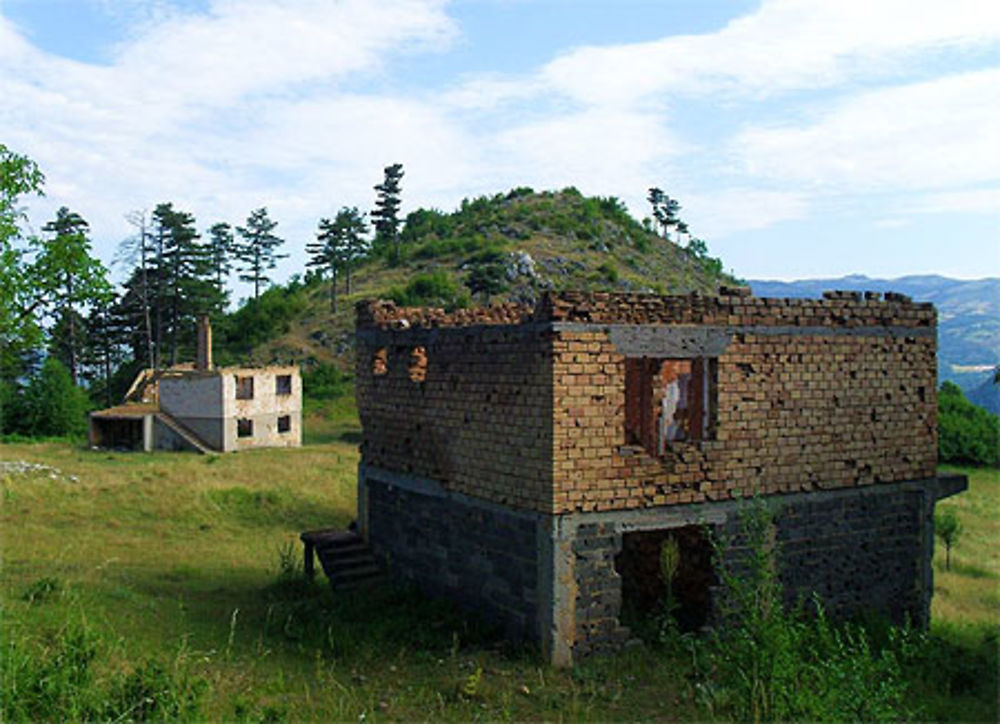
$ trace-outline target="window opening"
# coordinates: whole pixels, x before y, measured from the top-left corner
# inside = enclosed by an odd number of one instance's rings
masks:
[[[276,378],[276,395],[291,395],[292,391],[292,375],[278,375]]]
[[[388,353],[386,348],[379,348],[373,357],[372,368],[373,375],[378,376],[382,376],[388,374]]]
[[[425,346],[418,346],[413,348],[410,355],[410,362],[408,370],[410,380],[414,382],[424,382],[426,378],[427,366],[427,358]]]
[[[247,438],[253,436],[253,420],[246,418],[239,418],[237,421],[237,436],[240,438]]]
[[[251,376],[235,376],[236,388],[236,399],[253,399],[254,395],[254,378]]]
[[[625,363],[625,393],[626,401],[625,438],[626,444],[643,445],[651,454],[663,456],[671,442],[697,442],[714,438],[717,407],[717,360],[712,358],[674,359],[640,358],[626,358]]]
[[[291,422],[290,415],[284,415],[277,418],[277,431],[280,433],[288,433],[291,429]]]

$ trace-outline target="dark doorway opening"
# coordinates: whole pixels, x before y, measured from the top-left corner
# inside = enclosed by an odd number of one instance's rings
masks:
[[[91,442],[94,446],[106,449],[136,451],[143,450],[144,443],[142,418],[92,418],[92,425]]]
[[[622,551],[615,557],[615,567],[622,580],[622,613],[625,618],[643,619],[658,615],[664,611],[666,592],[666,583],[661,572],[661,549],[671,540],[676,541],[679,558],[672,586],[676,606],[673,615],[681,632],[698,631],[709,622],[712,605],[711,592],[717,581],[713,566],[711,544],[705,527],[700,524],[669,529],[624,533]]]

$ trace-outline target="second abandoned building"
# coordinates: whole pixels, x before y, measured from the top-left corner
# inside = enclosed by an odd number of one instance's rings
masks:
[[[91,446],[133,450],[192,450],[200,452],[226,452],[263,447],[298,447],[301,443],[302,386],[298,367],[293,365],[258,367],[215,367],[212,362],[212,336],[208,317],[201,317],[198,321],[196,363],[156,370],[148,369],[140,372],[121,405],[90,414],[90,438]]]
[[[357,393],[363,433],[358,495],[359,528],[375,554],[391,571],[503,621],[511,635],[538,642],[548,659],[558,664],[621,645],[629,634],[620,619],[623,608],[647,605],[660,541],[670,534],[680,542],[682,562],[677,584],[688,624],[698,625],[710,607],[711,565],[702,531],[706,524],[722,531],[735,529],[739,498],[762,493],[774,504],[786,596],[816,591],[835,615],[878,609],[894,618],[927,621],[932,588],[933,510],[936,500],[965,488],[965,478],[936,476],[936,317],[933,307],[896,295],[832,293],[822,300],[757,299],[740,290],[725,290],[717,297],[563,293],[545,295],[534,308],[516,305],[456,311],[399,308],[389,302],[361,302],[357,308]]]

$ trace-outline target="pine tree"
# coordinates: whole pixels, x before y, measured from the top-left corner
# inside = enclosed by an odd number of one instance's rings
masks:
[[[367,237],[368,227],[364,219],[365,214],[361,212],[355,207],[344,207],[338,212],[337,220],[340,224],[343,236],[344,258],[343,263],[346,281],[346,293],[351,294],[351,272],[362,259],[367,255],[369,248]]]
[[[380,253],[385,253],[387,249],[391,249],[391,260],[393,264],[398,264],[400,260],[400,221],[398,216],[401,204],[401,180],[404,174],[402,164],[396,163],[384,168],[384,181],[373,188],[377,191],[375,209],[370,213],[376,233],[374,247]]]
[[[90,243],[87,237],[89,225],[81,216],[62,206],[57,212],[55,219],[44,226],[42,230],[54,235],[50,238],[42,241],[37,245],[37,255],[29,273],[39,290],[49,290],[47,305],[57,320],[54,340],[55,348],[62,351],[74,386],[78,383],[78,357],[81,340],[80,307],[89,303],[105,304],[111,291],[107,278],[107,272],[101,263],[90,255]]]
[[[214,274],[216,286],[221,290],[225,290],[225,283],[232,269],[232,256],[235,245],[235,239],[231,225],[224,222],[219,222],[210,227],[208,247],[211,264]]]
[[[239,226],[235,229],[243,241],[235,243],[233,257],[239,265],[239,279],[254,285],[254,299],[258,299],[261,287],[271,281],[265,272],[275,268],[277,260],[288,257],[285,255],[277,255],[274,250],[285,241],[272,233],[278,224],[269,217],[265,206],[251,212],[247,219],[245,228]]]
[[[669,240],[671,229],[677,226],[679,232],[687,233],[687,227],[678,215],[681,208],[679,202],[665,194],[659,187],[653,187],[648,190],[647,200],[651,203],[653,218],[660,227],[662,236]],[[679,226],[683,224],[683,230]]]
[[[307,244],[306,250],[310,258],[306,266],[318,268],[320,272],[328,274],[330,279],[330,290],[331,312],[336,314],[338,310],[337,297],[337,275],[344,257],[343,238],[341,227],[337,221],[325,217],[320,219],[315,242]]]

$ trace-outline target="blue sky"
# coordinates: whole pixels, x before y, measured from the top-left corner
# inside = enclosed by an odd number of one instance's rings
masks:
[[[167,200],[195,214],[203,230],[218,220],[240,223],[254,207],[267,205],[288,243],[280,278],[300,270],[318,219],[347,204],[370,209],[383,165],[404,163],[404,210],[426,205],[451,210],[464,198],[526,185],[539,189],[574,185],[586,194],[617,195],[640,217],[646,214],[645,190],[655,184],[680,201],[690,227],[739,277],[788,279],[860,273],[888,277],[930,272],[965,278],[1000,275],[1000,3],[983,0],[795,0],[715,2],[688,0],[96,0],[0,0],[0,142],[37,160],[47,175],[46,196],[28,207],[37,227],[65,204],[91,221],[96,250],[107,262],[130,229],[123,216]]]

